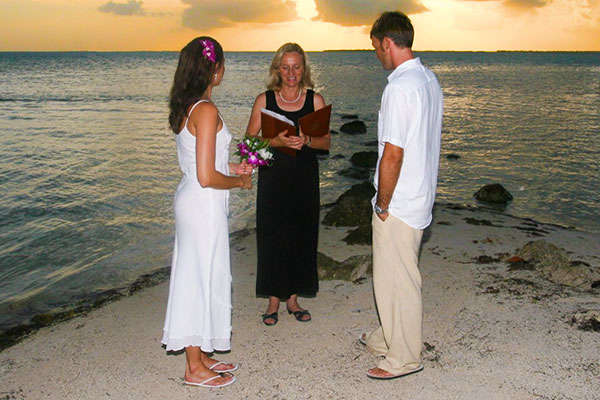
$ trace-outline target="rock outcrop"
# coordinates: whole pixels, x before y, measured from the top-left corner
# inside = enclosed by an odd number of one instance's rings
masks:
[[[323,220],[323,225],[330,226],[336,226],[355,227],[371,223],[372,210],[371,199],[375,195],[375,190],[373,186],[370,182],[366,181],[362,183],[354,185],[347,191],[340,195],[335,205],[325,216]]]
[[[556,283],[568,286],[586,289],[590,289],[594,281],[598,278],[589,267],[570,260],[565,250],[543,240],[536,240],[528,243],[521,249],[516,254],[527,262],[534,264],[535,270],[539,271],[549,280]]]
[[[365,123],[359,120],[353,120],[355,121],[351,121],[344,124],[340,127],[340,131],[343,133],[350,134],[362,134],[366,133],[366,127]]]
[[[500,184],[496,183],[497,184],[489,184],[485,185],[478,190],[474,195],[477,200],[483,202],[497,204],[505,204],[513,200],[513,196]]]
[[[318,273],[319,280],[345,280],[357,283],[359,283],[372,275],[372,259],[371,255],[360,255],[350,257],[343,262],[339,262],[321,253],[317,253]]]

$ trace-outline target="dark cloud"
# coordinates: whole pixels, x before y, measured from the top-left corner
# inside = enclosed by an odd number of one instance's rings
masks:
[[[515,9],[521,9],[525,10],[530,9],[545,7],[553,2],[553,0],[464,0],[462,1],[481,2],[489,2],[493,1],[495,2],[499,2],[503,5]]]
[[[116,14],[114,15],[129,16],[141,16],[146,15],[146,11],[143,9],[143,5],[142,1],[129,0],[125,3],[117,3],[110,1],[97,9],[102,12]]]
[[[385,11],[398,10],[402,11],[407,14],[415,14],[428,11],[428,9],[423,5],[421,0],[315,0],[316,7],[318,14],[314,19],[346,26],[352,26],[371,25],[380,14]]]
[[[265,24],[283,22],[297,19],[296,5],[294,1],[290,0],[247,0],[243,1],[237,0],[181,0],[190,7],[183,12],[183,25],[191,28],[205,31],[215,28],[233,25],[240,23],[256,23]]]
[[[538,8],[546,6],[553,2],[551,0],[504,0],[503,3],[508,6],[514,8],[522,8],[527,9],[534,8]]]

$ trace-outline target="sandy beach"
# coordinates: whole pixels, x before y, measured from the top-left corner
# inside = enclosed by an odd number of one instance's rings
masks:
[[[572,287],[557,284],[532,268],[512,268],[506,261],[530,241],[543,240],[566,250],[572,264],[586,266],[596,283],[600,272],[599,235],[521,219],[490,210],[441,205],[435,207],[434,222],[425,234],[420,263],[423,279],[424,322],[423,351],[425,369],[421,373],[389,381],[370,380],[365,373],[378,361],[356,340],[360,334],[376,326],[377,318],[373,300],[371,278],[355,283],[344,281],[321,281],[317,298],[302,299],[300,304],[311,311],[314,321],[300,324],[281,307],[279,324],[269,328],[260,319],[267,301],[254,296],[256,250],[254,233],[233,240],[231,246],[233,282],[233,325],[232,352],[216,355],[220,360],[240,364],[235,385],[221,389],[206,389],[183,386],[184,354],[167,354],[160,343],[169,282],[153,286],[76,318],[43,329],[0,353],[0,399],[185,399],[190,398],[261,399],[598,399],[600,370],[599,285]],[[351,229],[321,226],[319,251],[340,262],[354,255],[370,255],[370,246],[348,245],[341,240]]]

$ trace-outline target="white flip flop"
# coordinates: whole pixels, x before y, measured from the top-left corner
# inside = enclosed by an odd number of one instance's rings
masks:
[[[233,384],[236,380],[235,376],[231,375],[231,380],[230,380],[225,383],[218,385],[212,385],[206,384],[209,382],[217,378],[221,377],[221,375],[217,375],[203,381],[199,383],[186,381],[184,378],[184,384],[192,386],[204,387],[209,388],[219,388],[227,386]]]
[[[221,373],[225,373],[232,372],[238,369],[238,366],[236,365],[230,364],[233,365],[233,368],[228,369],[224,370],[215,370],[214,368],[218,365],[224,365],[229,364],[221,361],[216,362],[216,363],[209,367],[209,369],[215,372]]]

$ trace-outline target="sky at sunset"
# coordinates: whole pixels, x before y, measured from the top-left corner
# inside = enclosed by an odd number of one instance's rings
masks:
[[[402,10],[410,16],[416,31],[414,50],[600,50],[600,0],[271,0],[0,0],[0,51],[58,51],[81,50],[99,51],[178,50],[194,37],[205,34],[217,38],[227,51],[273,51],[286,41],[298,42],[307,50],[317,51],[329,49],[371,49],[368,29],[379,13],[386,10]]]

